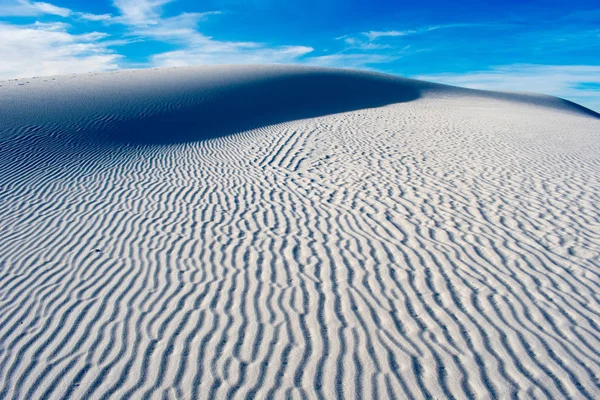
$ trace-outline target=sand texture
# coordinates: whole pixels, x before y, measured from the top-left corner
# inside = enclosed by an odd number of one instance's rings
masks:
[[[548,96],[475,91],[363,72],[287,66],[214,66],[51,77],[0,82],[0,399],[83,399],[142,398],[165,399],[274,398],[600,399],[600,119],[598,114],[570,102]]]

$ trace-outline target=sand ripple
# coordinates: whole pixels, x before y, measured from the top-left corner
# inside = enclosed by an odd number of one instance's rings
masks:
[[[547,97],[488,94],[401,81],[410,86],[410,97],[379,108],[356,109],[357,103],[338,105],[348,111],[294,121],[252,120],[247,130],[200,140],[138,141],[142,132],[116,142],[113,130],[150,125],[123,125],[119,107],[105,111],[90,106],[87,115],[61,119],[50,113],[39,120],[16,108],[11,113],[0,107],[0,398],[600,398],[600,121],[592,113]],[[73,90],[118,81],[115,75],[60,77],[30,85],[0,88],[0,101],[31,98],[36,90]],[[155,102],[156,107],[134,111],[136,121],[164,111],[158,105],[171,104],[170,112],[188,112],[197,99],[181,97],[182,105]]]

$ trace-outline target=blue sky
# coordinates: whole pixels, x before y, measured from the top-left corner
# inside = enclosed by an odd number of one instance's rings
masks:
[[[600,112],[600,3],[588,0],[554,1],[514,1],[492,2],[465,0],[458,2],[439,1],[295,0],[278,1],[272,0],[56,0],[48,2],[25,0],[0,0],[0,79],[117,69],[226,63],[290,63],[370,69],[399,75],[476,88],[538,92],[561,96]]]

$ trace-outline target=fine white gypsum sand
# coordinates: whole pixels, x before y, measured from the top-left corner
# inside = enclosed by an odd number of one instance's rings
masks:
[[[52,77],[0,82],[0,399],[204,398],[519,398],[600,399],[600,119],[596,113],[567,101],[547,96],[476,91],[370,73],[320,68],[276,66],[215,66]]]

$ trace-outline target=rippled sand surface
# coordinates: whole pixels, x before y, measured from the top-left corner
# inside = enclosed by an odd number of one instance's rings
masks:
[[[570,102],[544,96],[481,92],[361,72],[297,67],[222,66],[53,77],[0,83],[0,399],[208,398],[519,398],[600,398],[600,117]]]

